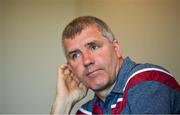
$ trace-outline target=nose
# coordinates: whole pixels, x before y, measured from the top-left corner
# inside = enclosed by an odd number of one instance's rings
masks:
[[[83,58],[83,63],[84,67],[89,67],[93,65],[95,61],[93,55],[92,56],[91,52],[88,52],[88,51],[84,53]]]

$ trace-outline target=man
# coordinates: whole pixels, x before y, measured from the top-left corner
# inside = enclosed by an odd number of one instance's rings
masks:
[[[123,59],[121,49],[117,40],[108,26],[101,20],[95,17],[89,16],[83,16],[75,19],[69,24],[66,27],[63,32],[62,38],[62,42],[64,46],[64,49],[67,60],[66,64],[60,66],[58,70],[57,89],[56,97],[53,105],[51,113],[53,114],[64,113],[70,113],[71,109],[73,105],[86,96],[87,90],[90,89],[94,91],[95,95],[93,99],[89,101],[80,108],[77,112],[77,114],[100,114],[141,113],[147,114],[148,113],[180,113],[180,87],[174,78],[168,71],[163,68],[156,65],[148,64],[137,64],[128,57]]]

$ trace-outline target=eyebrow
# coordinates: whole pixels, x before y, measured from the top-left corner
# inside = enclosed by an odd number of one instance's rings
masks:
[[[86,44],[85,43],[85,47],[89,46],[95,43],[95,44],[99,44],[100,42],[96,40],[92,40],[94,41],[91,41]]]

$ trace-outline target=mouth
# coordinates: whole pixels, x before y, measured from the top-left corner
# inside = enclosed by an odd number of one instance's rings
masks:
[[[95,69],[97,70],[90,71],[85,75],[90,77],[94,76],[92,75],[94,74],[101,70],[102,69]]]

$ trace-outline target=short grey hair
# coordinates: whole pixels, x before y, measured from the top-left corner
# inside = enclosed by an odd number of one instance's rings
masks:
[[[95,17],[91,16],[82,16],[77,18],[76,18],[69,23],[65,28],[62,34],[62,42],[64,42],[64,39],[72,39],[77,35],[79,35],[82,31],[83,30],[87,28],[88,27],[92,26],[96,26],[101,34],[111,42],[113,42],[113,41],[115,38],[113,33],[107,24],[103,21]]]

